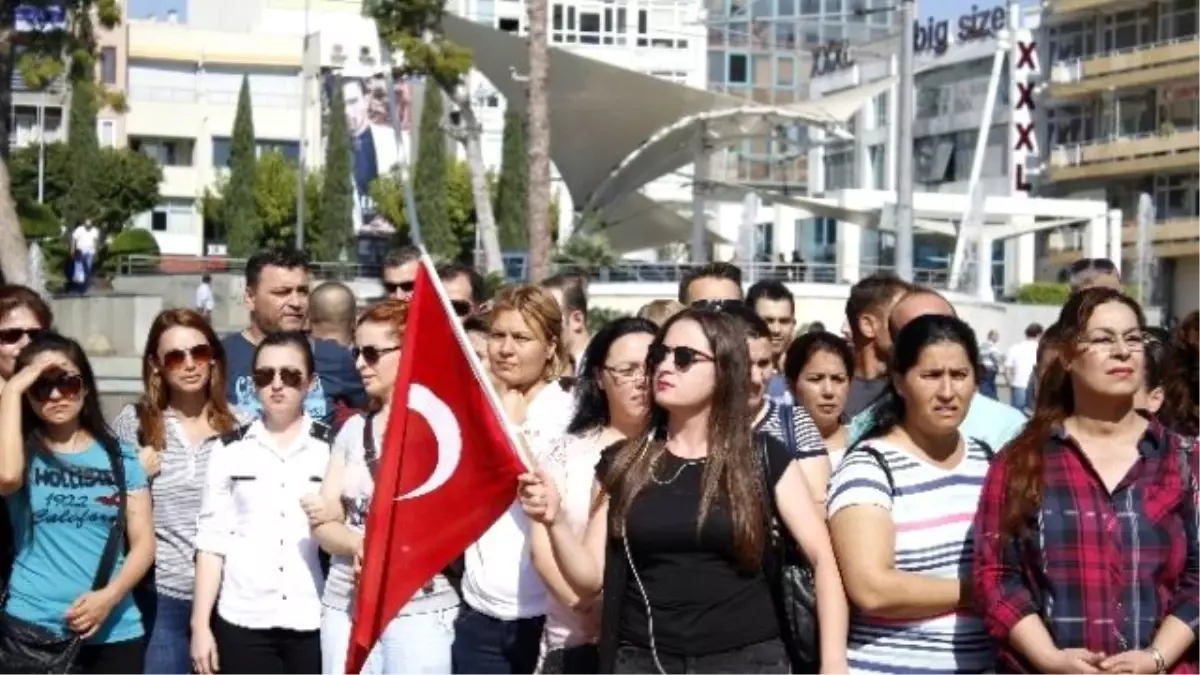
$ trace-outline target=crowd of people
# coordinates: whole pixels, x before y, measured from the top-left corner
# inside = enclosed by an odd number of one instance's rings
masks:
[[[745,289],[737,266],[716,262],[691,269],[677,293],[589,333],[587,279],[570,275],[504,289],[490,299],[476,270],[456,263],[437,268],[440,283],[512,426],[536,465],[514,485],[512,506],[475,542],[419,591],[382,632],[363,673],[984,673],[1197,673],[1198,571],[1198,315],[1193,312],[1171,333],[1148,326],[1140,306],[1122,292],[1113,266],[1080,265],[1058,319],[1005,364],[938,292],[880,273],[855,283],[846,304],[846,337],[816,325],[797,331],[796,299],[784,284],[765,280]],[[221,338],[209,324],[211,292],[199,308],[167,308],[152,323],[142,359],[143,396],[105,420],[90,360],[77,342],[55,332],[50,307],[27,287],[0,286],[0,490],[5,508],[0,670],[11,672],[154,673],[343,673],[367,519],[401,361],[409,306],[422,260],[416,248],[389,254],[381,275],[386,297],[362,307],[342,283],[314,284],[305,257],[293,251],[261,251],[245,267],[248,325]],[[1007,368],[1014,406],[996,399],[995,372]]]

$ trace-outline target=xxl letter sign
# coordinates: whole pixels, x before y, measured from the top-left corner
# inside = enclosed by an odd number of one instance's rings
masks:
[[[1034,75],[1037,69],[1036,41],[1026,32],[1027,39],[1018,39],[1015,44],[1016,50],[1010,53],[1011,76],[1015,91],[1012,119],[1014,144],[1013,151],[1013,175],[1015,191],[1028,193],[1032,187],[1027,174],[1027,157],[1037,155],[1034,114],[1036,108],[1034,100]]]

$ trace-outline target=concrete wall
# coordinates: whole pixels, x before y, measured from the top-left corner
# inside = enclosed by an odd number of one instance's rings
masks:
[[[115,293],[80,296],[59,296],[52,299],[51,304],[55,317],[55,324],[58,331],[77,340],[86,347],[101,335],[110,347],[104,350],[120,356],[140,356],[152,322],[163,307],[163,298],[154,295]]]

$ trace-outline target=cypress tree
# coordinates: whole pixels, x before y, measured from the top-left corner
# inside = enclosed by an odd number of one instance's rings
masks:
[[[528,162],[525,139],[526,134],[524,117],[510,109],[506,112],[502,144],[502,161],[496,196],[496,217],[502,251],[522,251],[527,249],[527,192]]]
[[[254,129],[248,76],[244,75],[237,106],[230,147],[230,180],[224,195],[224,218],[227,230],[227,255],[232,258],[247,258],[258,249],[262,231],[262,227],[258,214],[255,196],[257,179],[256,141]]]
[[[314,255],[319,260],[338,260],[343,247],[352,260],[357,248],[351,245],[353,230],[354,187],[352,183],[352,163],[351,142],[345,114],[343,87],[333,87],[333,95],[330,103],[328,127],[329,131],[325,152],[320,208],[318,216]]]
[[[70,189],[64,197],[62,218],[68,229],[98,215],[96,174],[100,159],[97,125],[98,104],[96,87],[90,76],[90,72],[71,79],[71,97],[69,114],[67,148],[68,152]]]
[[[455,259],[459,253],[457,240],[450,227],[446,190],[447,166],[446,141],[442,127],[444,116],[442,93],[437,84],[430,78],[425,80],[425,93],[423,106],[420,114],[418,152],[413,178],[413,186],[422,243],[432,256],[441,259]]]

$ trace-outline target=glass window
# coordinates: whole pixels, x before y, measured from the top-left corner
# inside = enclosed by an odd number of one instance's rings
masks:
[[[796,73],[796,66],[795,57],[788,55],[781,55],[776,57],[776,62],[775,66],[776,72],[775,85],[791,88],[795,85]]]
[[[725,69],[727,55],[721,51],[708,51],[708,77],[710,82],[724,83],[726,79],[726,67]]]
[[[888,109],[889,103],[888,92],[883,92],[874,97],[872,105],[874,120],[874,128],[886,128],[888,125]]]
[[[101,79],[104,84],[113,85],[117,83],[117,69],[116,48],[108,46],[101,49]]]
[[[842,0],[825,0],[825,12],[828,14],[841,15],[843,4]]]
[[[794,49],[796,46],[796,34],[795,25],[787,21],[775,23],[775,31],[776,47],[783,49]]]
[[[820,7],[820,0],[800,0],[801,14],[810,16],[813,15],[819,15],[821,10]]]
[[[731,83],[745,84],[750,82],[749,63],[748,57],[744,54],[728,54],[728,77],[727,81]]]
[[[777,0],[778,14],[780,16],[794,16],[796,8],[795,0]]]

